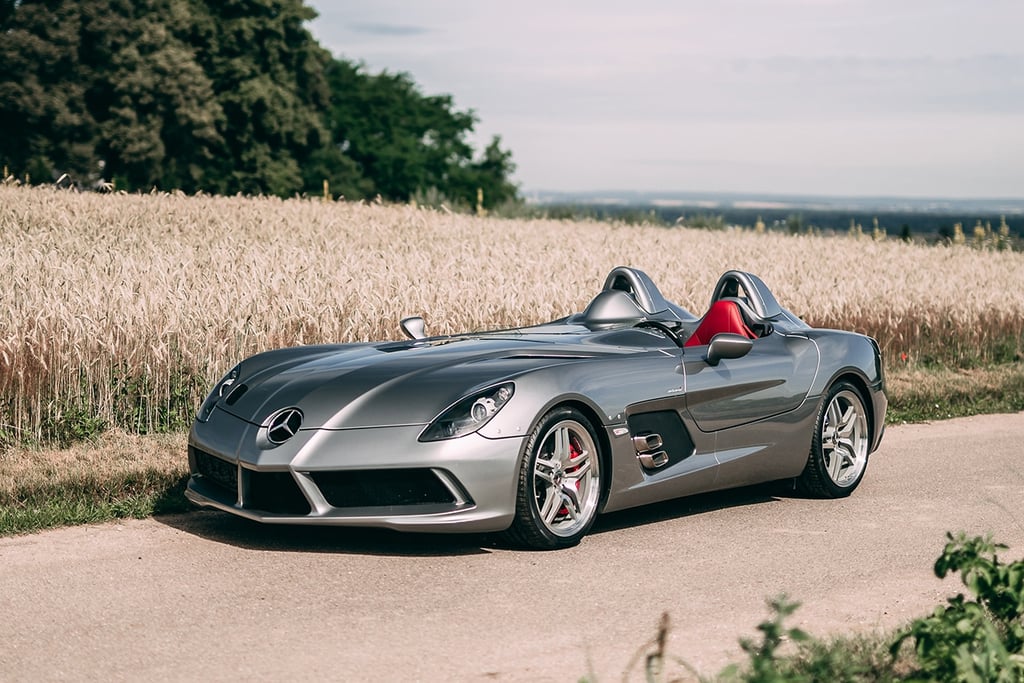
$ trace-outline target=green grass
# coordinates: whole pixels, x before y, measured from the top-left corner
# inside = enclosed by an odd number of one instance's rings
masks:
[[[1024,362],[1006,364],[970,369],[955,370],[943,368],[909,369],[890,373],[888,380],[889,409],[886,419],[889,424],[913,423],[982,414],[1011,413],[1024,410]]]
[[[125,518],[144,518],[155,514],[183,512],[189,508],[183,494],[187,480],[187,475],[148,470],[141,472],[122,473],[105,476],[92,476],[41,485],[16,487],[0,499],[0,536],[31,532],[49,528],[107,521]]]

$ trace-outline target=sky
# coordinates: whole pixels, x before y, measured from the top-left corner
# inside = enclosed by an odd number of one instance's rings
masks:
[[[478,117],[473,141],[479,150],[498,134],[518,165],[514,177],[526,196],[538,191],[621,191],[961,198],[1024,198],[1024,0],[620,0],[495,2],[487,0],[306,0],[321,15],[308,26],[320,43],[338,57],[364,63],[368,72],[408,72],[427,95],[450,93],[458,110],[472,109]]]

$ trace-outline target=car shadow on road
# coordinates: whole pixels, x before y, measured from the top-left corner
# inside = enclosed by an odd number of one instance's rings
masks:
[[[215,542],[252,550],[417,557],[452,556],[486,554],[496,550],[509,551],[522,550],[511,545],[499,534],[436,534],[404,533],[386,529],[321,526],[267,525],[217,511],[198,510],[188,513],[155,516],[155,520],[177,530]],[[602,534],[701,514],[724,509],[774,502],[793,495],[790,487],[780,481],[747,487],[680,498],[599,516],[590,534]]]
[[[190,513],[158,516],[155,520],[170,527],[214,542],[227,544],[246,549],[269,551],[424,557],[469,555],[486,553],[499,546],[498,541],[482,534],[430,534],[402,533],[386,529],[327,526],[277,525],[263,524],[217,511],[197,510]]]
[[[743,507],[779,501],[782,497],[793,497],[791,481],[784,482],[772,482],[745,487],[678,498],[602,515],[598,517],[590,534],[597,534],[615,531],[737,507]]]

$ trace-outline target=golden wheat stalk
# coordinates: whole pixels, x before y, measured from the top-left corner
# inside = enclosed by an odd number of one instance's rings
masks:
[[[814,325],[854,330],[877,337],[889,362],[933,359],[953,365],[984,362],[1021,352],[1024,324],[1024,254],[837,237],[793,236],[740,230],[712,231],[588,222],[513,220],[439,212],[419,207],[294,199],[80,193],[12,185],[0,185],[0,275],[7,284],[0,297],[0,441],[42,437],[77,424],[87,431],[91,420],[143,432],[185,426],[207,387],[227,368],[250,353],[285,345],[396,338],[400,316],[424,314],[431,334],[539,323],[583,309],[612,267],[626,263],[648,271],[669,298],[698,314],[703,311],[719,273],[734,267],[759,274],[787,307]]]

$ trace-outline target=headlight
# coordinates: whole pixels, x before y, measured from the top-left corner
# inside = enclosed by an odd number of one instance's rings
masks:
[[[506,383],[488,389],[460,400],[435,418],[419,437],[419,441],[435,441],[456,438],[475,432],[487,423],[508,401],[514,393],[514,384]]]
[[[238,378],[240,373],[240,365],[237,365],[216,384],[211,392],[202,405],[197,416],[197,420],[201,422],[206,422],[209,418],[217,402],[228,394],[232,386]]]

